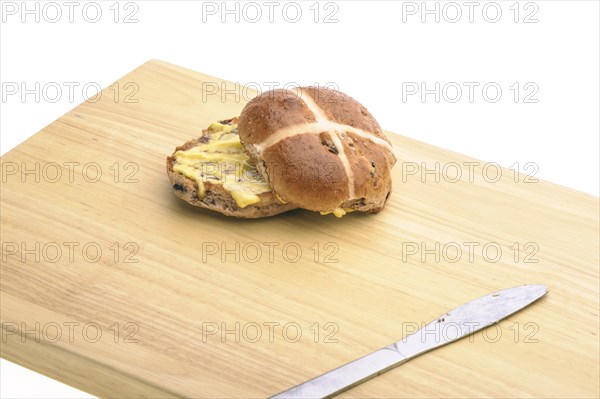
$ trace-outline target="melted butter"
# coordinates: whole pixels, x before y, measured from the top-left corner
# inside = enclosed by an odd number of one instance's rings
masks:
[[[228,124],[214,123],[209,126],[204,142],[200,141],[198,145],[185,151],[176,151],[175,156],[175,163],[173,170],[195,181],[198,187],[198,197],[203,198],[206,194],[205,182],[209,181],[214,184],[221,184],[225,190],[229,192],[239,207],[243,208],[260,201],[259,194],[272,191],[255,167],[250,164],[250,160],[239,139],[236,123]]]
[[[275,195],[278,201],[279,201],[283,204],[287,204],[287,201],[283,200],[276,192]]]
[[[349,213],[353,211],[351,208],[339,208],[339,207],[331,211],[321,211],[320,214],[323,215],[333,214],[338,218],[340,218]]]

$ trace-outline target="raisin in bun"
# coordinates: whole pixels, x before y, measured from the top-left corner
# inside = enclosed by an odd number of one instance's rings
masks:
[[[392,184],[390,171],[396,160],[391,144],[378,123],[365,107],[349,96],[338,91],[321,87],[304,87],[294,90],[278,89],[262,93],[247,104],[240,115],[238,128],[240,139],[246,150],[278,197],[301,208],[339,216],[351,211],[374,213],[381,211],[391,192]]]

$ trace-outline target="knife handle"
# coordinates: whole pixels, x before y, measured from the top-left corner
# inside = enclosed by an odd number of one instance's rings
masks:
[[[283,392],[269,398],[273,399],[328,398],[343,392],[400,364],[408,360],[408,358],[399,352],[396,345],[390,345],[351,362]]]

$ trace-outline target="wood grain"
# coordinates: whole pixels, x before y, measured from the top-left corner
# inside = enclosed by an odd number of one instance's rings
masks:
[[[599,199],[543,181],[524,183],[525,177],[503,168],[500,181],[492,182],[495,169],[481,162],[469,173],[471,158],[390,133],[400,161],[394,170],[394,192],[384,212],[371,216],[352,214],[340,220],[301,210],[262,220],[237,220],[188,206],[173,195],[165,171],[165,158],[174,147],[197,135],[210,122],[239,114],[250,92],[238,90],[239,96],[206,93],[216,87],[235,89],[234,84],[159,61],[150,61],[119,80],[120,96],[106,89],[98,101],[83,103],[2,157],[1,219],[2,227],[1,303],[2,357],[101,397],[263,397],[271,395],[401,338],[413,328],[464,302],[496,290],[527,283],[545,283],[551,291],[543,300],[490,329],[421,357],[345,393],[343,397],[599,397]],[[423,166],[432,170],[438,162],[441,173],[419,176]],[[454,163],[461,167],[462,177],[454,182]],[[214,336],[207,333],[215,326],[220,330]],[[303,334],[295,343],[297,327]]]

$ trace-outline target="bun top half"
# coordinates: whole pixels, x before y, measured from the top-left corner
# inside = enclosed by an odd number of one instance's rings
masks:
[[[366,108],[349,96],[338,91],[322,87],[302,87],[295,90],[278,89],[262,93],[249,102],[241,113],[238,127],[240,138],[245,148],[277,195],[284,201],[292,203],[304,209],[338,214],[353,211],[376,213],[382,209],[391,192],[391,170],[396,160],[391,143],[382,131],[380,125]]]

